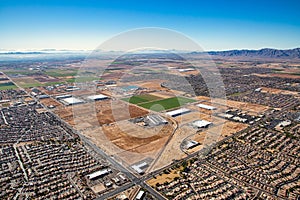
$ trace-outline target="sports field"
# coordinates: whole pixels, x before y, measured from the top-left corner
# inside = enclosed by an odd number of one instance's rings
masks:
[[[143,95],[138,95],[130,97],[131,98],[127,98],[121,99],[130,103],[139,105],[139,104],[148,102],[153,101],[161,100],[163,98],[160,98],[160,97],[149,94],[141,94]]]
[[[165,99],[160,98],[160,97],[148,94],[142,94],[144,95],[139,95],[128,98],[124,98],[123,100],[140,106],[144,108],[149,109],[155,111],[159,111],[168,110],[173,108],[177,108],[188,103],[191,103],[196,101],[196,100],[183,97],[173,97]]]
[[[181,97],[174,97],[170,98],[161,100],[144,103],[143,104],[139,104],[139,106],[155,111],[159,111],[168,110],[173,108],[177,108],[188,103],[196,102],[195,101],[195,100],[187,98]]]

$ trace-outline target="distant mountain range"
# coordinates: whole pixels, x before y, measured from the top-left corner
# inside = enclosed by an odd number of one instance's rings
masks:
[[[218,51],[196,52],[180,51],[176,50],[172,50],[173,53],[177,53],[200,54],[207,53],[212,56],[227,58],[267,58],[290,59],[300,59],[300,48],[291,49],[283,50],[278,49],[264,48],[265,49],[255,50],[238,50]],[[0,55],[15,55],[38,54],[36,55],[43,54],[75,54],[82,53],[84,54],[94,52],[105,53],[122,52],[116,51],[112,51],[108,52],[99,50],[90,51],[72,50],[62,50],[48,49],[50,50],[30,51],[0,51]],[[164,52],[154,50],[152,53],[157,53],[159,54]],[[146,51],[142,53],[150,53]]]
[[[255,50],[238,50],[218,51],[212,51],[206,52],[212,56],[229,57],[247,57],[266,58],[273,58],[292,59],[300,59],[300,48],[291,49],[285,50],[274,49],[268,48],[263,48],[265,49]]]

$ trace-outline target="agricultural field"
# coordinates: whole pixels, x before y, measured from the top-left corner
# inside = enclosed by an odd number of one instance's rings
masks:
[[[0,83],[0,90],[15,89],[18,87],[11,82],[7,82],[5,83]]]

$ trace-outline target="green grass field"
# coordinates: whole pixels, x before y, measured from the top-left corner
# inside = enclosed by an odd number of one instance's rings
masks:
[[[55,70],[49,70],[45,72],[45,74],[53,77],[64,77],[71,76],[75,76],[77,75],[77,71],[75,70],[68,70],[59,69]]]
[[[66,82],[70,83],[79,82],[88,82],[96,80],[99,80],[99,77],[88,76],[86,77],[82,76],[84,77],[71,78],[66,80]]]
[[[18,87],[11,82],[6,82],[8,83],[0,83],[0,90],[15,89]]]
[[[143,94],[141,95],[133,96],[129,98],[125,98],[121,100],[123,100],[133,104],[137,104],[146,103],[146,102],[159,100],[162,98],[153,95],[147,94]]]
[[[173,108],[177,108],[188,103],[196,102],[197,101],[192,99],[181,97],[174,97],[166,99],[162,99],[158,100],[153,99],[149,100],[149,99],[142,98],[139,96],[135,96],[128,99],[122,99],[124,100],[134,104],[136,104],[144,108],[160,112],[158,111],[168,110]]]

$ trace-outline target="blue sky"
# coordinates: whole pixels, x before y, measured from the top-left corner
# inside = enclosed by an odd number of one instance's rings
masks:
[[[209,1],[158,1],[111,1],[93,0],[81,1],[51,0],[47,1],[43,0],[0,0],[0,49],[23,50],[34,49],[94,49],[104,41],[121,32],[135,28],[148,27],[159,27],[173,29],[182,33],[193,39],[205,50],[248,49],[257,49],[266,47],[283,49],[300,47],[300,1],[295,0],[273,1],[252,0],[226,1],[217,0]]]

